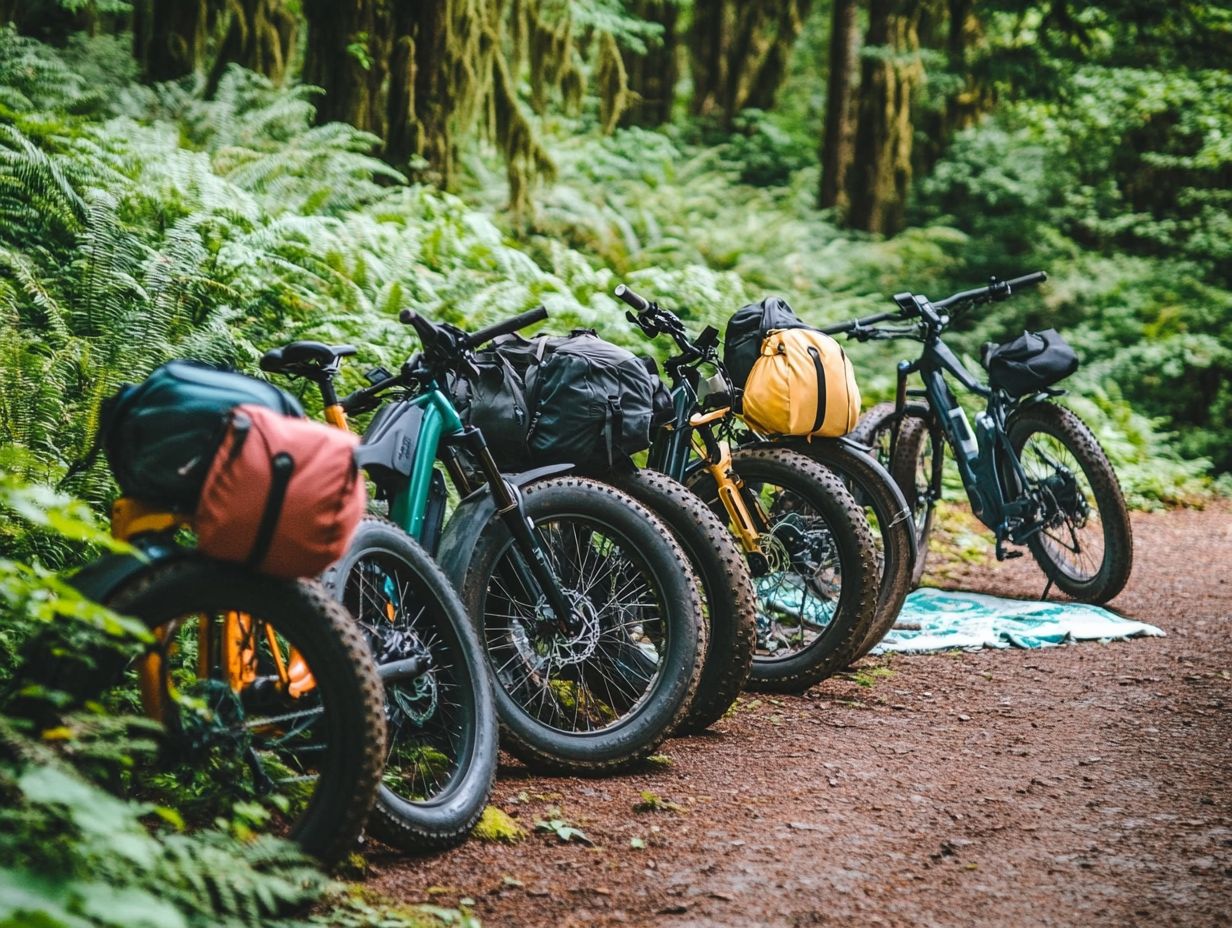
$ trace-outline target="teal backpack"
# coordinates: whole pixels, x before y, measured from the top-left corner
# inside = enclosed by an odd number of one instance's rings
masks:
[[[303,417],[303,409],[294,397],[266,381],[196,363],[176,360],[158,367],[143,383],[124,386],[103,404],[97,444],[103,448],[116,480],[125,495],[177,511],[190,512],[195,509],[203,481],[225,433],[228,414],[236,406],[253,403],[290,416]]]

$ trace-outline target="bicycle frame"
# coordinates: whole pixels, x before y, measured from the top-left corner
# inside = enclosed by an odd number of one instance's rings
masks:
[[[231,610],[221,619],[203,616],[198,628],[198,675],[208,677],[214,663],[218,663],[230,687],[237,693],[257,680],[255,638],[260,634],[264,634],[274,661],[280,687],[292,697],[298,697],[315,689],[315,681],[303,657],[293,648],[288,648],[285,656],[272,628],[243,613]],[[120,497],[113,506],[111,516],[111,535],[119,540],[130,541],[148,534],[167,535],[182,528],[191,528],[191,519],[185,515],[150,506],[132,498]],[[160,650],[153,650],[138,660],[138,685],[143,707],[148,717],[160,721],[165,721],[169,707],[164,700],[167,694],[163,681],[163,657]],[[158,628],[155,633],[161,642],[163,630]]]
[[[389,498],[391,519],[435,556],[439,554],[444,534],[445,487],[434,466],[440,460],[463,499],[459,508],[477,505],[482,487],[470,480],[458,457],[458,449],[466,450],[478,464],[492,503],[512,535],[522,558],[514,561],[526,589],[540,589],[559,627],[568,634],[577,619],[523,510],[519,482],[502,475],[479,429],[464,425],[453,404],[435,380],[425,380],[419,393],[384,406],[368,430],[382,432],[372,443],[362,446],[356,457],[361,466],[376,465],[382,472],[381,486]],[[318,380],[325,403],[325,419],[338,428],[349,428],[346,416],[329,379]],[[486,525],[487,520],[459,520],[460,530],[472,535]],[[572,468],[563,466],[535,470],[527,479]],[[448,565],[442,564],[453,579],[458,580]]]
[[[903,416],[908,392],[906,382],[911,373],[920,373],[931,414],[930,428],[935,442],[940,432],[950,446],[973,512],[988,527],[996,533],[998,548],[1006,537],[1018,544],[1039,530],[1041,526],[1027,520],[1032,511],[1032,500],[1006,485],[1001,461],[1008,465],[1018,488],[1028,484],[1019,459],[1009,442],[1005,428],[1008,415],[1017,406],[1012,400],[977,380],[935,332],[925,339],[922,355],[914,362],[901,361],[897,368],[896,416]],[[976,417],[976,427],[973,433],[964,411],[945,379],[946,372],[950,374],[966,389],[986,399],[986,409]],[[930,476],[930,491],[937,499],[941,490],[941,469],[939,457]],[[892,434],[892,444],[898,438],[896,429]]]
[[[691,452],[695,452],[716,483],[719,498],[728,514],[730,523],[746,553],[762,555],[759,526],[767,525],[770,519],[761,509],[759,501],[743,493],[743,483],[731,468],[731,450],[715,437],[712,424],[733,414],[730,407],[722,407],[705,413],[697,412],[698,394],[694,381],[698,374],[690,368],[688,374],[674,364],[669,371],[675,383],[672,391],[674,414],[672,422],[660,430],[653,443],[648,456],[648,466],[682,482],[689,473]]]

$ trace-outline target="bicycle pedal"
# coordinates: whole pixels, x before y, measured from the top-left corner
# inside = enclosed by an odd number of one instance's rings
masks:
[[[1007,550],[1003,552],[1003,559],[1013,559],[1022,557],[1024,553],[1020,550]]]

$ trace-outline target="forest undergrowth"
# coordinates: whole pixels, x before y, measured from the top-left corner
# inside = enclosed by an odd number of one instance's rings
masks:
[[[637,352],[664,353],[628,323],[611,290],[621,281],[673,308],[693,326],[722,325],[739,306],[772,293],[786,297],[806,320],[819,324],[886,308],[888,295],[905,289],[937,296],[986,280],[1045,268],[1049,284],[956,327],[955,342],[970,358],[984,339],[1004,340],[1026,327],[1056,326],[1085,359],[1065,401],[1096,427],[1134,506],[1199,504],[1227,488],[1232,462],[1232,347],[1220,334],[1232,321],[1232,236],[1227,189],[1211,182],[1232,166],[1232,76],[1215,72],[1090,66],[1067,72],[1066,94],[1011,101],[959,133],[915,189],[907,228],[888,239],[850,231],[814,204],[818,181],[811,104],[745,114],[727,131],[698,120],[602,133],[602,102],[589,98],[573,113],[546,113],[537,128],[555,169],[532,189],[530,206],[512,209],[500,152],[484,143],[465,146],[454,193],[415,183],[377,156],[378,138],[345,124],[315,122],[316,91],[230,67],[206,96],[206,76],[153,85],[140,83],[125,35],[76,36],[57,49],[0,28],[0,614],[0,686],[7,682],[24,638],[59,615],[121,640],[134,632],[125,622],[78,600],[54,575],[107,546],[98,518],[116,491],[100,462],[58,494],[51,489],[91,447],[103,398],[172,357],[192,357],[254,372],[261,352],[295,337],[355,343],[361,352],[342,377],[348,387],[375,365],[397,366],[416,346],[396,314],[405,307],[472,329],[544,303],[555,331],[585,326]],[[413,924],[419,919],[466,920],[460,913],[401,913],[340,890],[274,838],[253,839],[260,822],[226,821],[202,835],[181,835],[174,808],[128,802],[103,791],[151,742],[135,721],[98,712],[50,734],[17,731],[0,715],[0,914],[43,905],[48,925],[297,924],[332,905],[330,924]],[[899,347],[849,346],[867,404],[889,397]],[[1182,192],[1174,204],[1150,203],[1152,178]]]

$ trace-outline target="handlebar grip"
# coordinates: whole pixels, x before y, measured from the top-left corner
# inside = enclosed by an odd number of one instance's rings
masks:
[[[542,305],[504,321],[479,330],[465,337],[463,347],[468,348],[476,348],[502,335],[509,334],[548,318],[548,311]]]
[[[618,284],[614,291],[614,295],[638,312],[646,312],[650,307],[650,302],[627,286],[623,284]]]
[[[1013,279],[1004,282],[1010,289],[1011,291],[1040,284],[1048,279],[1047,273],[1043,271],[1038,271]]]
[[[412,310],[404,309],[399,313],[399,318],[402,323],[411,325],[415,329],[426,349],[432,346],[437,340],[437,328],[435,324],[419,315]]]
[[[374,400],[377,394],[390,386],[389,380],[385,380],[371,386],[358,389],[338,400],[339,404],[346,414],[367,411],[366,404]],[[390,380],[397,380],[396,376]]]

